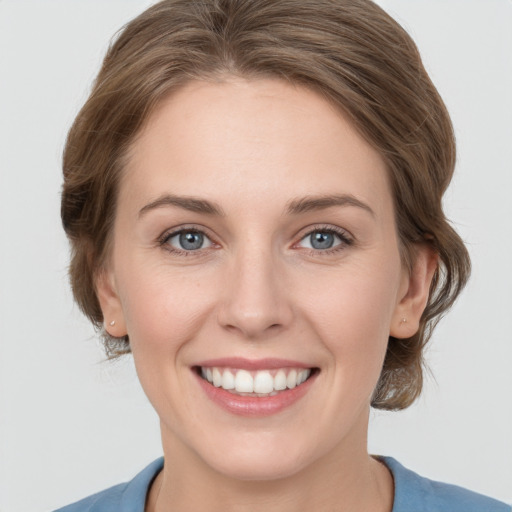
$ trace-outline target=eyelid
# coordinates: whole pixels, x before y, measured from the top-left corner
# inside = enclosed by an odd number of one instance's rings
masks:
[[[293,247],[297,247],[299,243],[309,236],[316,232],[332,233],[340,239],[340,243],[328,249],[317,249],[304,247],[303,249],[308,250],[316,254],[327,254],[345,249],[348,246],[355,244],[355,239],[352,234],[345,229],[331,224],[316,224],[302,229],[298,236],[299,237],[298,241],[293,244]]]
[[[186,224],[166,229],[162,234],[157,237],[157,244],[170,252],[189,256],[194,255],[198,255],[213,247],[217,248],[221,245],[216,241],[216,237],[211,234],[210,230],[201,225],[191,224]],[[329,224],[316,224],[303,228],[296,237],[299,240],[293,244],[291,248],[296,248],[301,241],[315,232],[325,232],[334,234],[340,239],[341,243],[330,248],[326,249],[302,248],[316,254],[327,254],[341,250],[355,243],[355,239],[351,233],[345,229],[335,225]],[[200,233],[210,241],[211,245],[203,249],[191,250],[181,250],[166,243],[173,237],[179,234],[187,231]]]
[[[210,233],[210,231],[203,226],[191,224],[186,224],[167,229],[162,234],[157,237],[157,244],[171,253],[185,255],[185,256],[198,255],[211,248],[219,245]],[[211,244],[207,247],[195,250],[189,250],[181,249],[171,246],[168,242],[170,239],[184,232],[194,232],[203,235]]]
[[[196,252],[211,247],[213,243],[212,242],[209,237],[204,234],[194,230],[184,230],[171,235],[166,238],[166,242],[175,249],[179,250],[183,250],[185,252]],[[196,235],[200,237],[201,246],[196,249],[188,249],[180,247],[176,247],[172,242],[174,239],[178,239],[180,243],[182,242],[181,237],[185,234],[191,234],[195,237]]]

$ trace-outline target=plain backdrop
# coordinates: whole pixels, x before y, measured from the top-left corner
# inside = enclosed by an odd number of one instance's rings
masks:
[[[92,329],[73,304],[67,281],[68,247],[59,222],[59,195],[61,183],[60,158],[67,130],[87,95],[110,38],[118,29],[152,2],[141,0],[0,0],[0,512],[32,512],[49,510],[130,478],[161,453],[158,422],[139,386],[129,357],[115,364],[107,363]],[[512,502],[512,6],[511,0],[381,0],[381,4],[405,26],[419,45],[426,66],[450,109],[457,134],[459,152],[456,176],[444,203],[451,219],[469,246],[474,266],[472,281],[451,313],[439,325],[426,356],[433,373],[419,402],[402,413],[371,413],[370,452],[394,456],[407,466],[431,478],[449,481]]]

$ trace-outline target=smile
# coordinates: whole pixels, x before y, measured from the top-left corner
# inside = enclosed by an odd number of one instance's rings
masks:
[[[242,396],[254,396],[261,397],[274,396],[281,392],[289,389],[293,389],[305,382],[311,375],[312,369],[296,368],[288,368],[270,369],[251,371],[242,369],[215,367],[205,367],[201,366],[200,371],[201,377],[217,388],[221,388],[234,394]]]
[[[275,414],[291,407],[309,392],[320,373],[320,367],[308,367],[302,363],[278,359],[268,359],[250,360],[235,357],[204,361],[192,367],[198,383],[207,398],[213,403],[232,414],[250,417],[261,417]]]

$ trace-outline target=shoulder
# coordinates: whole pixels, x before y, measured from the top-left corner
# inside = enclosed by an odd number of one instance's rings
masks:
[[[139,473],[129,482],[117,485],[83,499],[77,502],[56,510],[55,512],[143,512],[147,493],[151,484],[163,466],[163,457],[152,463]]]
[[[512,508],[504,503],[460,487],[431,480],[423,477],[406,468],[391,457],[380,458],[392,472],[395,483],[395,492],[393,512],[433,512],[512,512]]]
[[[117,510],[123,494],[128,484],[125,483],[117,485],[85,498],[79,501],[54,511],[56,512],[104,512]]]

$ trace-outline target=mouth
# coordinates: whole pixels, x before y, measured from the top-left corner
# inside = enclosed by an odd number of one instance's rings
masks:
[[[289,408],[309,394],[321,371],[319,367],[309,366],[301,362],[282,359],[269,358],[254,360],[237,357],[230,357],[199,362],[191,368],[201,389],[210,401],[232,414],[255,418],[272,415]]]
[[[244,397],[255,397],[259,398],[272,397],[301,386],[318,372],[318,368],[287,367],[253,370],[232,367],[214,366],[196,366],[194,369],[201,379],[207,382],[214,387],[222,389],[234,395]]]

